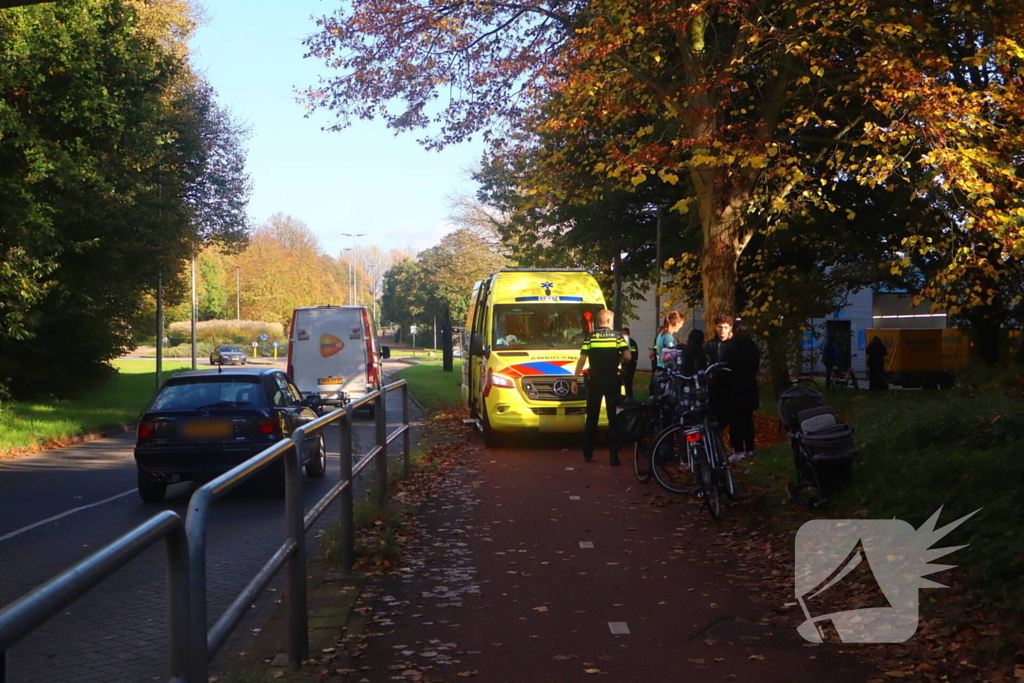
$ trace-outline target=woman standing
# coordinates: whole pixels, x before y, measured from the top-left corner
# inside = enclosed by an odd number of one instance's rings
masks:
[[[656,339],[654,348],[648,353],[652,362],[653,370],[649,392],[651,398],[659,396],[664,392],[664,379],[659,371],[665,367],[663,354],[665,350],[673,349],[677,346],[674,334],[680,330],[684,321],[682,315],[677,311],[672,311],[664,319]]]
[[[745,323],[739,319],[734,326],[732,340],[722,348],[721,360],[730,369],[728,382],[727,409],[733,454],[729,458],[730,463],[752,456],[754,449],[755,433],[753,413],[759,406],[759,392],[757,377],[760,367],[760,352],[750,335]]]
[[[661,327],[655,341],[655,346],[650,354],[651,360],[655,361],[657,369],[664,367],[663,352],[667,349],[672,349],[676,348],[677,343],[674,335],[680,330],[684,323],[684,317],[677,311],[671,311],[664,319]]]

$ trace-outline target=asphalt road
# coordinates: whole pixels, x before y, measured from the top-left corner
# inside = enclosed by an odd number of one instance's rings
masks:
[[[191,483],[172,485],[163,505],[145,505],[137,496],[132,434],[0,462],[0,606],[5,605],[95,551],[162,509],[172,509],[184,516],[188,500],[196,485]],[[8,681],[12,683],[105,681],[110,683],[167,680],[166,565],[164,549],[158,544],[11,649],[8,654]],[[283,541],[285,532],[283,502],[253,488],[241,488],[214,504],[208,536],[208,611],[211,624]],[[307,510],[339,479],[338,427],[327,429],[328,475],[320,480],[303,479]],[[356,418],[355,453],[364,453],[373,445],[374,429],[372,420]],[[388,411],[389,432],[402,423],[400,393],[392,393]],[[270,591],[239,629],[255,629],[274,591]],[[307,536],[309,549],[315,549],[315,529]],[[239,637],[233,637],[226,647],[238,647]],[[331,516],[330,511],[320,520],[323,525]]]

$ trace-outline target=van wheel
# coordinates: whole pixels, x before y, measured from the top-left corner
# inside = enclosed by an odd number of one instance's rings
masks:
[[[482,406],[482,418],[481,422],[484,442],[486,446],[491,447],[499,446],[499,438],[497,433],[492,429],[489,420],[485,402]]]
[[[322,433],[319,437],[315,452],[305,466],[306,475],[310,478],[318,479],[324,477],[326,472],[326,453],[324,439]]]
[[[158,503],[164,500],[166,492],[167,484],[162,482],[158,482],[151,479],[150,476],[139,469],[137,473],[139,495],[143,502],[148,503]]]

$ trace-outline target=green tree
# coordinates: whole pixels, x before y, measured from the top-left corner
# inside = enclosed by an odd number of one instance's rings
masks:
[[[171,297],[181,296],[180,266],[200,239],[229,242],[245,237],[243,212],[222,209],[224,204],[244,205],[247,186],[237,153],[225,167],[215,162],[233,145],[231,130],[215,139],[201,131],[224,125],[224,112],[209,107],[213,93],[189,70],[184,43],[194,23],[185,4],[170,2],[158,4],[120,0],[72,0],[0,12],[0,35],[4,68],[0,70],[0,292],[0,352],[5,357],[4,380],[15,395],[68,394],[105,377],[111,370],[105,362],[129,348],[146,313],[146,300],[162,271]],[[219,176],[233,175],[233,182],[212,181]]]

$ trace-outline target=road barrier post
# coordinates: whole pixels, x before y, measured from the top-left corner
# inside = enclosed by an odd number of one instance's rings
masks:
[[[354,537],[354,487],[350,485],[344,488],[340,494],[340,506],[339,515],[342,529],[341,550],[341,560],[343,576],[351,576],[355,560]],[[346,412],[342,418],[340,426],[340,446],[341,482],[352,481],[353,458],[352,427],[352,418],[350,413]]]
[[[377,483],[377,504],[383,510],[387,502],[388,492],[387,432],[386,399],[386,392],[382,387],[375,400],[376,434],[376,444],[381,450],[377,457],[376,467]]]
[[[411,460],[410,437],[409,423],[410,419],[410,411],[409,404],[410,400],[408,384],[404,384],[401,388],[402,392],[402,419],[404,427],[403,438],[403,476],[409,477],[411,472]]]
[[[305,428],[301,427],[294,432],[292,438],[295,447],[285,454],[287,525],[289,537],[297,546],[288,561],[288,602],[289,658],[292,663],[299,664],[308,657],[308,628],[305,541],[301,472],[305,437]]]

